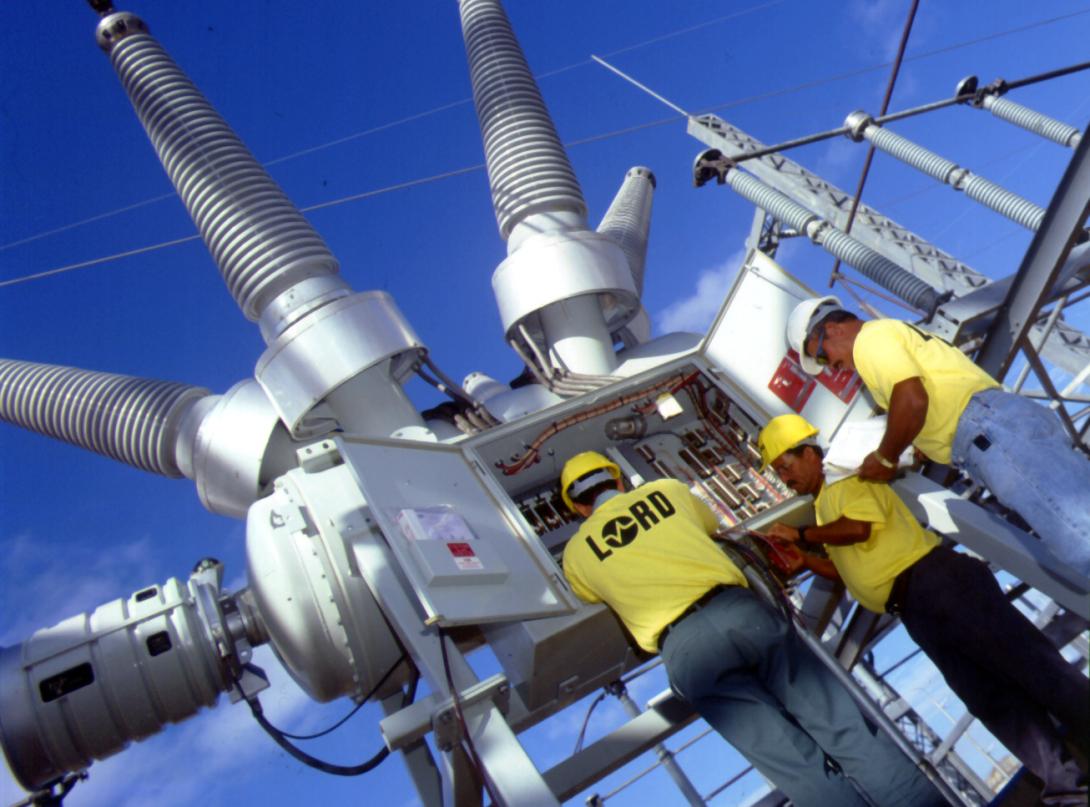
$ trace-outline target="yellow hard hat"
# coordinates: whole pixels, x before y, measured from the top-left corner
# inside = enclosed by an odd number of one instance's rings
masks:
[[[569,490],[572,484],[596,471],[607,471],[613,479],[620,479],[621,472],[619,467],[602,454],[592,451],[588,451],[577,454],[569,459],[562,470],[560,484],[562,497],[564,502],[572,512],[576,512]]]
[[[817,434],[819,430],[798,414],[786,414],[772,418],[758,435],[758,446],[762,460],[762,471],[786,451],[797,446],[804,441]]]

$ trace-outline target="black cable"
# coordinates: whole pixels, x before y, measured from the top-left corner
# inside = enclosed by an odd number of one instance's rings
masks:
[[[464,717],[458,692],[453,679],[446,647],[447,635],[445,629],[439,628],[439,639],[445,677],[451,697],[454,709],[465,743],[465,747],[471,763],[478,778],[492,800],[494,805],[500,805],[504,803],[493,790],[492,784],[486,775]]]
[[[430,358],[425,357],[414,371],[422,380],[449,397],[455,402],[461,404],[464,409],[463,416],[478,430],[483,431],[500,423],[487,409],[483,403],[470,396],[464,389],[449,378],[442,371]],[[431,370],[435,377],[424,370],[425,365]],[[475,424],[474,419],[482,422]]]
[[[308,766],[332,775],[345,776],[357,776],[371,771],[388,757],[389,749],[385,746],[371,758],[359,764],[351,766],[344,766],[326,762],[310,755],[291,743],[285,734],[270,723],[263,714],[263,710],[257,695],[245,697],[254,718],[262,728],[280,747],[297,760]],[[378,682],[361,702],[365,702],[373,696],[405,658],[403,654],[386,675]],[[416,682],[419,676],[415,676],[403,700],[403,704],[408,706],[410,695],[415,698]],[[241,684],[236,680],[236,685],[241,690]]]
[[[309,740],[318,738],[331,732],[342,725],[356,713],[386,681],[404,660],[406,656],[402,655],[379,681],[368,695],[352,708],[346,715],[326,729],[316,733],[307,735],[299,735],[288,732],[274,726],[272,727],[284,737],[297,740]]]
[[[790,626],[794,626],[795,611],[792,603],[777,581],[766,571],[763,560],[757,551],[739,541],[731,541],[728,545],[731,550],[740,554],[762,583],[770,592],[774,598],[779,609]],[[746,530],[742,534],[750,532]]]
[[[1061,77],[1090,68],[1090,62],[1082,62],[1065,67],[1056,69],[1021,79],[1008,82],[1004,82],[1005,90],[1017,89],[1028,85]]]
[[[342,718],[325,730],[313,734],[299,735],[284,731],[274,727],[283,737],[296,740],[312,740],[323,736],[331,732],[340,726],[358,712],[359,709],[364,705],[365,701],[360,701],[354,708]]]
[[[464,395],[459,395],[445,383],[427,373],[421,365],[415,368],[415,374],[427,383],[453,400],[466,405],[472,405]]]
[[[604,691],[598,694],[587,710],[584,720],[576,741],[575,747],[573,751],[573,755],[579,753],[582,749],[586,731],[588,727],[590,718],[595,708],[605,697],[606,693]]]
[[[381,763],[389,754],[389,749],[384,746],[380,751],[371,758],[356,766],[342,766],[329,763],[311,756],[294,745],[274,728],[265,718],[262,713],[260,703],[256,698],[248,701],[255,719],[258,723],[280,747],[297,760],[308,766],[332,775],[345,776],[356,776],[371,771]]]

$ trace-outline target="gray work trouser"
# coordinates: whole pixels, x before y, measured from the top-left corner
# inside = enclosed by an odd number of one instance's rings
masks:
[[[886,807],[946,804],[936,789],[889,738],[865,719],[847,690],[791,629],[782,616],[745,587],[727,587],[707,604],[671,627],[661,651],[671,685],[703,718],[799,807],[852,807],[869,803]],[[825,762],[828,757],[844,774]]]

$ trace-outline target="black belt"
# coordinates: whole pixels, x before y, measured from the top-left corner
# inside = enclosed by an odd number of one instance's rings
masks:
[[[927,555],[924,555],[911,565],[900,572],[894,580],[888,597],[885,604],[885,611],[890,614],[898,616],[903,612],[905,596],[911,573]]]
[[[885,604],[885,611],[890,614],[895,615],[900,615],[902,611],[904,602],[904,597],[913,565],[898,574],[894,580],[888,597]]]
[[[923,556],[918,559],[910,566],[902,571],[894,580],[884,608],[886,612],[898,616],[903,612],[905,595],[911,574],[926,559],[933,557],[941,561],[944,554],[953,552],[946,546],[939,544],[931,549]]]
[[[657,643],[660,650],[661,651],[668,633],[677,625],[687,617],[703,608],[720,593],[728,587],[726,584],[719,584],[710,589],[692,603],[660,632]]]

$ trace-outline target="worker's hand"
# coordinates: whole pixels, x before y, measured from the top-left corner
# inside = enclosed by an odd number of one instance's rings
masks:
[[[774,523],[763,533],[772,539],[786,543],[793,544],[798,542],[800,537],[798,529],[788,525],[780,523]]]
[[[887,468],[872,453],[867,455],[858,472],[859,478],[865,481],[884,482],[888,482],[893,479],[897,472],[897,468]]]
[[[794,543],[774,541],[776,551],[769,554],[770,561],[782,572],[788,576],[792,576],[805,566],[805,559],[803,554]]]
[[[790,577],[805,566],[805,561],[802,553],[797,543],[798,534],[796,529],[782,524],[775,524],[764,533],[759,534],[765,545],[765,554],[769,562],[784,575]],[[795,535],[794,540],[777,536],[790,534]]]

